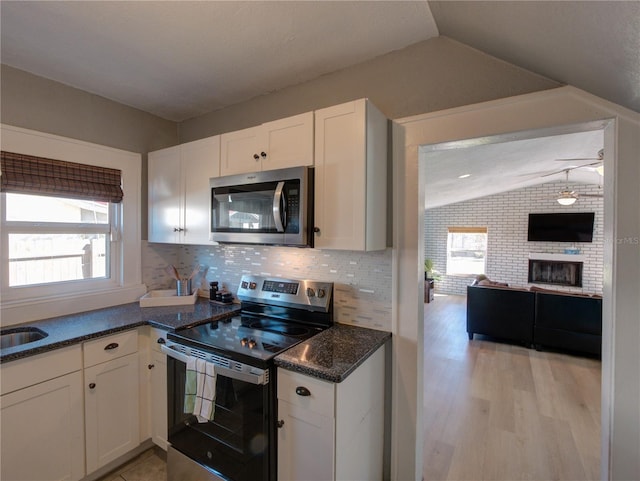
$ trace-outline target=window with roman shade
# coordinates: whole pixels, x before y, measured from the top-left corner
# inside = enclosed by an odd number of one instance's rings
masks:
[[[112,241],[117,230],[114,223],[118,206],[123,204],[122,172],[116,169],[1,151],[0,189],[4,199],[2,211],[3,241],[6,247],[3,253],[8,269],[5,274],[6,284],[10,287],[38,286],[74,282],[87,282],[110,279],[115,266],[112,261]]]
[[[121,186],[121,170],[76,163],[2,151],[1,156],[1,179],[0,188],[2,192],[42,195],[99,201],[114,203],[120,203],[123,198],[123,192]]]

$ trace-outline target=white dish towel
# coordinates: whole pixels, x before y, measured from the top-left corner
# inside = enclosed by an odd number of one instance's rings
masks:
[[[202,359],[189,356],[186,365],[184,412],[195,415],[199,422],[206,422],[214,419],[215,409],[216,383],[215,365]]]

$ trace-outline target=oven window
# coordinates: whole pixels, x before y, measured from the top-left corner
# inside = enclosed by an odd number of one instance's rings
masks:
[[[182,362],[168,357],[169,421],[169,440],[173,447],[195,460],[234,480],[267,479],[270,466],[270,446],[273,442],[271,430],[269,426],[269,415],[275,404],[270,384],[256,385],[217,374],[215,415],[212,421],[200,423],[194,415],[183,412],[186,365]]]

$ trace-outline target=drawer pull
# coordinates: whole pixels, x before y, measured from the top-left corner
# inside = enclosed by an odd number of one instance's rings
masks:
[[[305,387],[301,386],[297,386],[295,391],[297,395],[302,396],[310,396],[311,394],[309,390]]]
[[[89,384],[89,388],[92,389],[94,389],[96,386],[96,384],[92,382],[92,383]]]
[[[119,347],[119,344],[117,343],[111,343],[106,346],[105,346],[104,350],[111,350],[115,349]]]
[[[166,340],[165,339],[161,337],[162,338],[158,338],[157,343],[160,344],[166,344]]]
[[[284,420],[278,420],[277,423],[277,428],[282,428],[284,426],[285,422]]]
[[[148,369],[150,370],[154,368],[156,366],[153,364],[148,364]]]

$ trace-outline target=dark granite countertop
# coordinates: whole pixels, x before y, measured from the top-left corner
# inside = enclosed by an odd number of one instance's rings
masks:
[[[275,364],[280,367],[321,379],[337,383],[341,382],[381,346],[391,338],[392,333],[365,328],[341,324],[335,324],[334,326],[297,345],[283,353],[275,357]]]
[[[212,320],[229,317],[240,310],[240,304],[224,305],[213,304],[207,298],[198,298],[195,304],[189,305],[158,307],[140,307],[138,302],[42,320],[28,322],[23,324],[6,327],[3,331],[25,326],[38,328],[48,333],[47,337],[38,341],[0,350],[0,364],[75,344],[87,340],[148,324],[169,331],[187,328]]]

